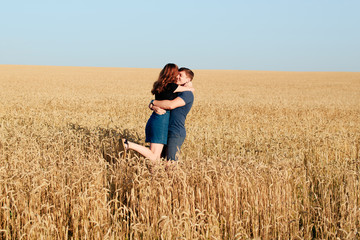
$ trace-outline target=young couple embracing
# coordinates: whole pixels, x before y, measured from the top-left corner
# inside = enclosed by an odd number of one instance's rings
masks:
[[[126,139],[120,139],[120,146],[124,157],[128,150],[133,150],[154,162],[158,161],[162,156],[168,160],[178,160],[176,154],[180,149],[186,137],[185,121],[194,101],[194,89],[192,85],[194,74],[189,68],[178,68],[177,64],[169,63],[161,70],[158,79],[154,83],[151,92],[156,98],[150,102],[149,107],[153,112],[148,121],[145,129],[146,137],[145,141],[150,143],[150,148],[131,142]]]

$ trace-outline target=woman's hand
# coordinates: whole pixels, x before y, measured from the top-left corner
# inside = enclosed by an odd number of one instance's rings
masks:
[[[195,87],[194,89],[193,85],[191,81],[189,82],[187,82],[184,86],[189,88],[191,92],[195,92]]]
[[[183,85],[186,87],[193,88],[193,85],[191,81],[188,82]]]
[[[156,113],[160,115],[162,115],[166,113],[166,110],[163,109],[154,105],[152,108],[152,110]]]

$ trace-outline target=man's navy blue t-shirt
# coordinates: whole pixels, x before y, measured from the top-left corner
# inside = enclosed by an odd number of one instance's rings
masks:
[[[178,93],[178,97],[182,98],[184,100],[185,104],[184,106],[176,108],[172,110],[171,111],[169,123],[169,135],[179,135],[184,137],[186,136],[185,123],[186,117],[190,110],[193,104],[194,98],[194,94],[190,91],[186,91]]]

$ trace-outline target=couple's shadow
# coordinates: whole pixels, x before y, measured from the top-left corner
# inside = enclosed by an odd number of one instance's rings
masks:
[[[90,128],[76,124],[68,124],[68,129],[79,139],[81,139],[81,147],[85,154],[93,154],[94,150],[99,153],[108,164],[106,164],[105,169],[106,182],[104,184],[104,188],[107,189],[107,200],[109,204],[111,214],[122,221],[131,221],[133,213],[130,211],[124,211],[119,216],[118,212],[121,206],[127,206],[124,209],[130,208],[137,200],[137,195],[132,196],[131,192],[134,191],[134,182],[140,177],[146,179],[152,179],[151,170],[151,165],[148,165],[147,161],[134,151],[128,151],[126,159],[121,158],[120,145],[120,139],[125,138],[132,142],[140,144],[144,144],[144,141],[139,136],[137,132],[126,129],[122,130],[117,128],[104,128],[102,127]],[[139,209],[135,209],[135,214],[138,214]]]

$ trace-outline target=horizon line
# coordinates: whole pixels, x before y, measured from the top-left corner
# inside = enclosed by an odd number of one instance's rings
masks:
[[[314,71],[302,70],[303,71],[298,70],[294,71],[290,70],[259,70],[239,69],[202,69],[192,68],[192,70],[201,71],[247,71],[268,72],[298,72],[307,73],[305,72],[312,73],[321,73],[321,72],[325,73],[329,72],[336,73],[360,73],[360,71],[335,71],[337,70],[331,71],[324,71],[320,70],[318,71],[312,70]],[[137,69],[162,69],[162,67],[157,68],[151,67],[124,67],[116,66],[118,67],[110,66],[82,66],[78,65],[74,66],[70,65],[44,65],[24,64],[0,64],[0,66],[27,66],[32,67],[30,66],[43,67],[66,67],[87,68],[121,68],[126,69],[124,68]]]

